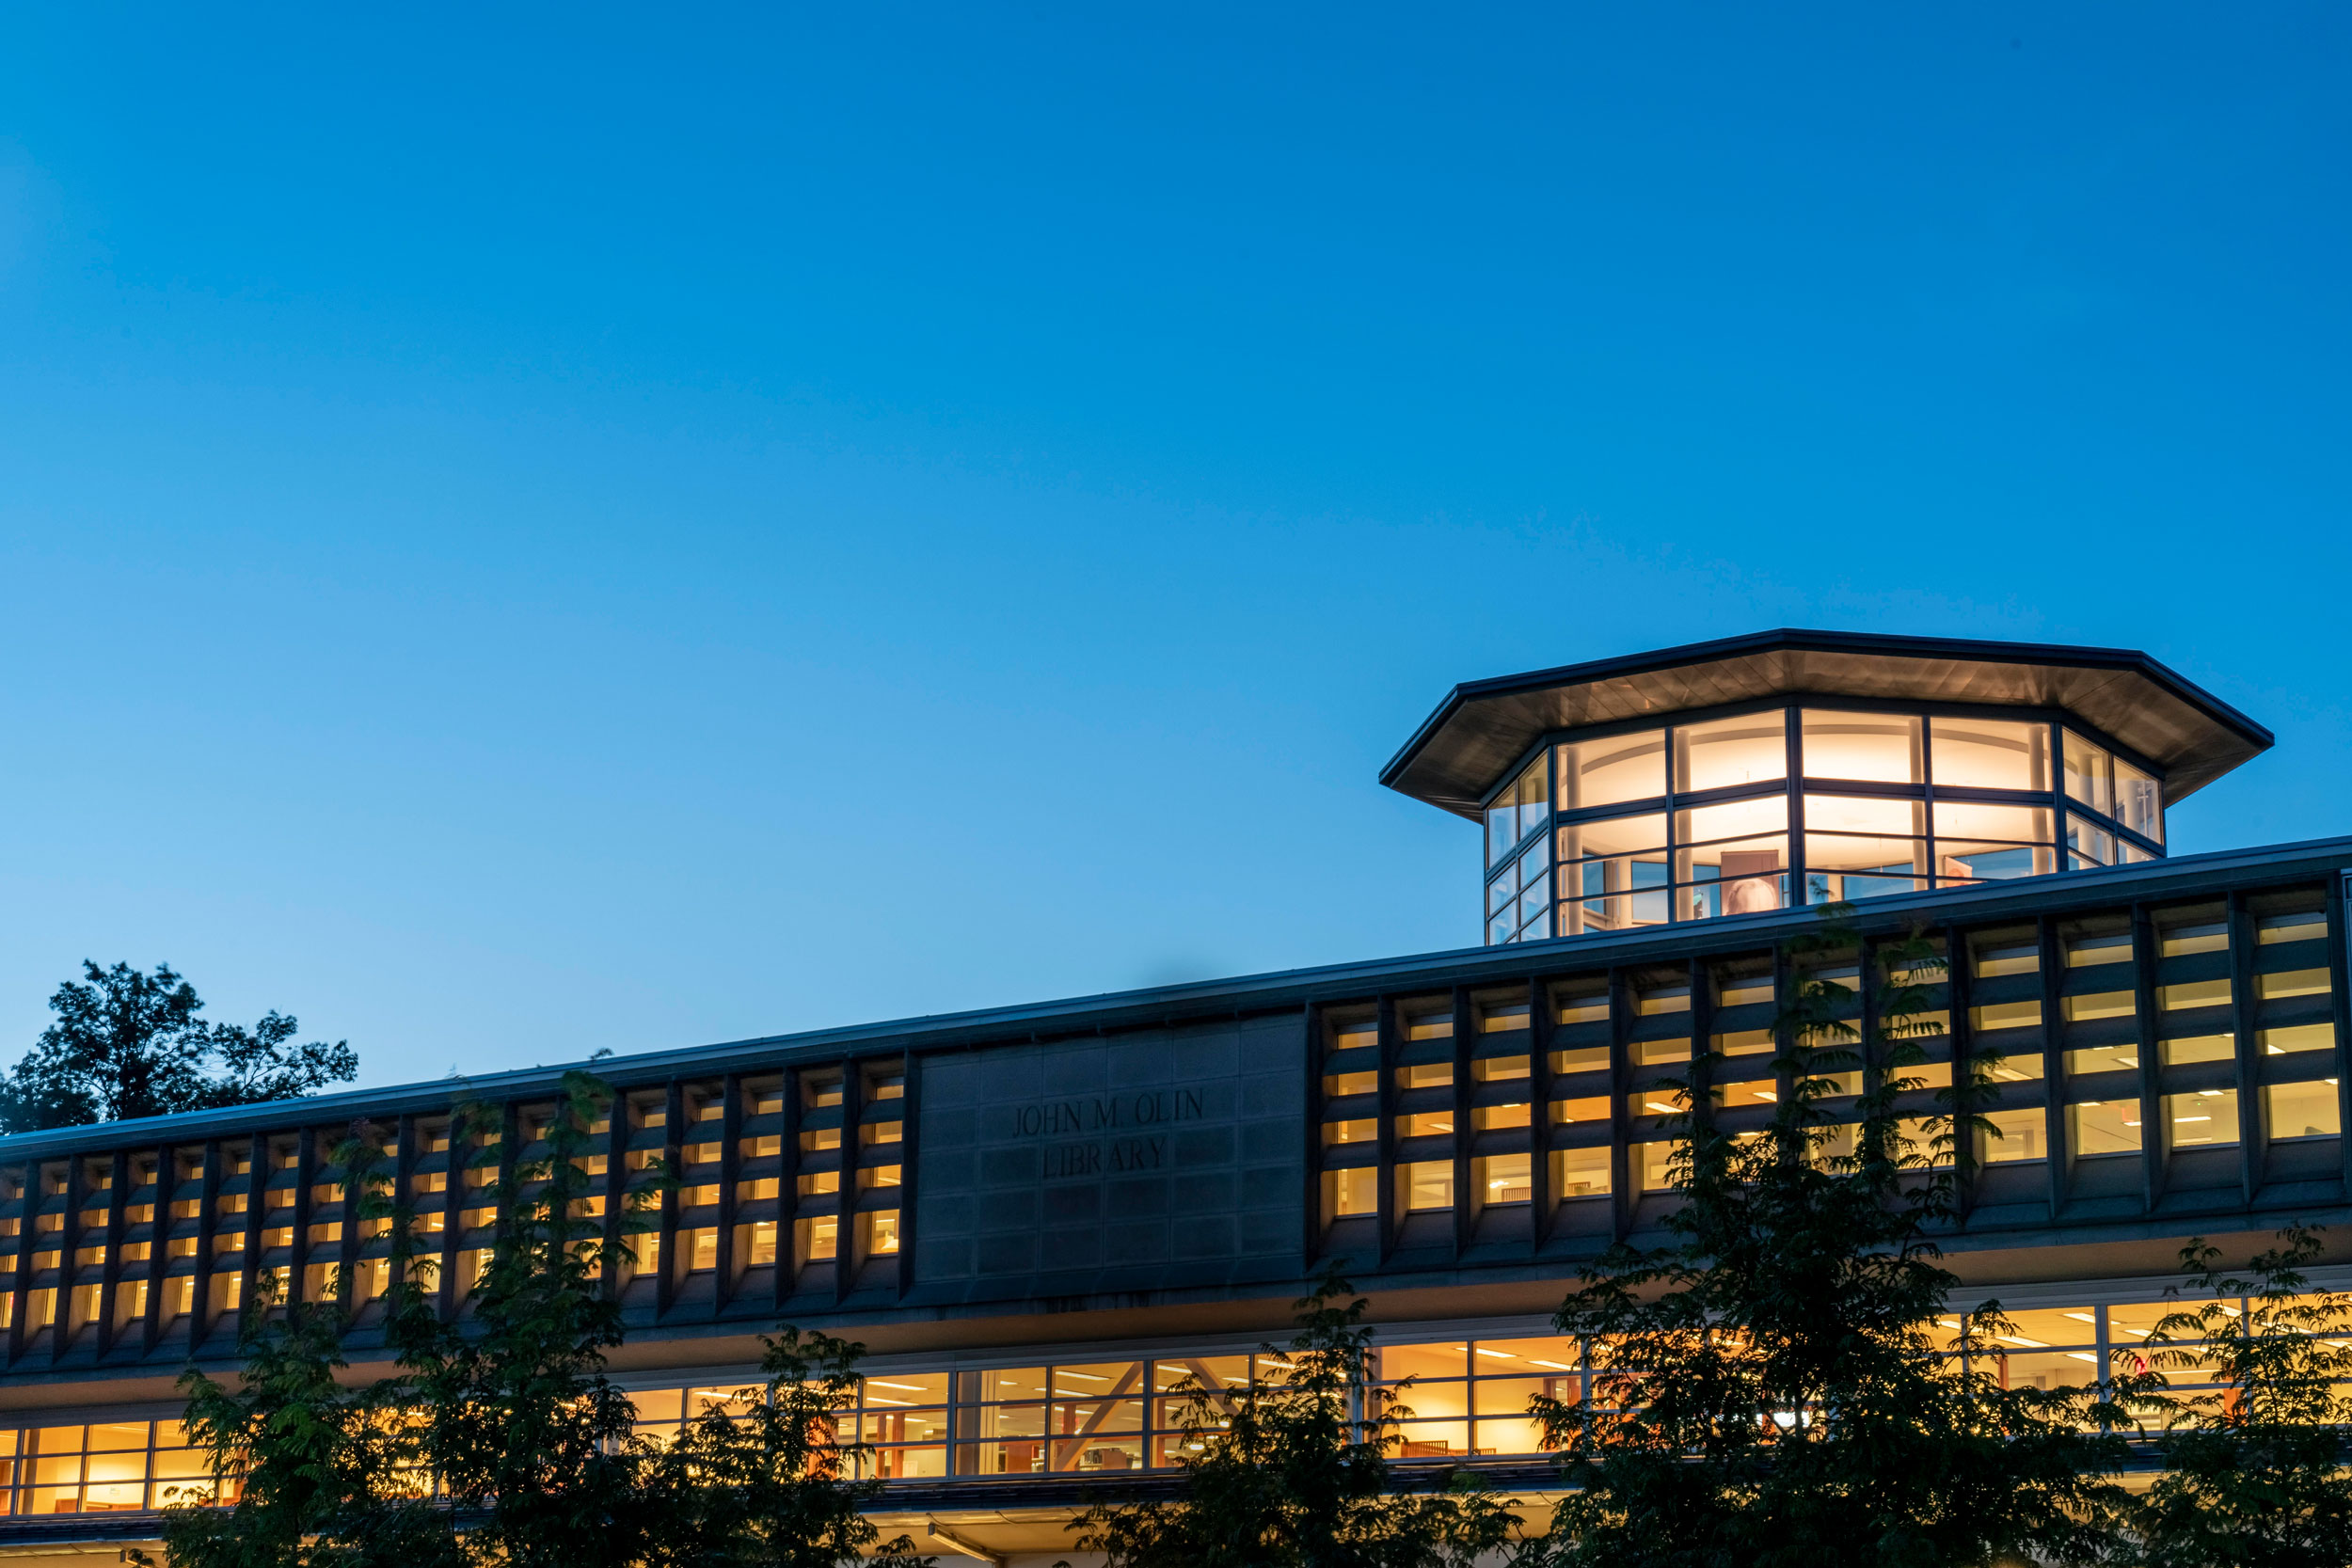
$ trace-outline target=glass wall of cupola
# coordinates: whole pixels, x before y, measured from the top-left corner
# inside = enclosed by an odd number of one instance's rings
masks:
[[[1916,711],[1889,712],[1800,702],[1680,722],[1570,733],[1544,745],[1486,809],[1487,942],[1507,942],[1739,914],[2149,860],[2163,854],[2163,808],[2158,776],[2062,721]]]
[[[2270,732],[2140,651],[1785,629],[1466,683],[1454,689],[1381,772],[1383,784],[1483,826],[1483,916],[1488,943],[1558,939],[2129,865],[2166,854],[2166,811],[2270,747]]]

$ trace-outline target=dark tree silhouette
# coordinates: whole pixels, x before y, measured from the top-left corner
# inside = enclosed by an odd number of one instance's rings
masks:
[[[2279,1245],[2256,1255],[2244,1271],[2223,1269],[2220,1251],[2197,1238],[2182,1250],[2187,1290],[2202,1300],[2163,1319],[2146,1343],[2158,1369],[2192,1379],[2215,1378],[2218,1392],[2173,1399],[2161,1449],[2166,1467],[2143,1501],[2138,1516],[2139,1561],[2156,1568],[2333,1568],[2352,1560],[2352,1473],[2344,1469],[2346,1426],[2352,1425],[2352,1399],[2344,1391],[2352,1371],[2352,1295],[2313,1289],[2305,1271],[2324,1258],[2321,1231],[2298,1223],[2278,1233]]]
[[[1556,1319],[1560,1332],[1585,1339],[1595,1368],[1579,1400],[1533,1402],[1562,1455],[1568,1487],[1549,1537],[1522,1558],[1521,1568],[1959,1568],[1999,1561],[2103,1562],[2116,1555],[2125,1495],[2114,1481],[2147,1380],[2115,1380],[2102,1389],[2007,1388],[1982,1366],[1963,1372],[1953,1352],[1985,1354],[2009,1324],[1989,1300],[1957,1318],[1946,1303],[1958,1279],[1941,1266],[1931,1236],[1952,1212],[1953,1180],[1996,1087],[1987,1056],[1959,1063],[1965,1094],[1944,1094],[1945,1111],[1907,1132],[1900,1096],[1926,1088],[1921,1040],[1943,1032],[1926,988],[1943,977],[1944,958],[1921,937],[1878,949],[1858,982],[1877,990],[1875,1008],[1837,976],[1860,957],[1844,908],[1831,905],[1824,928],[1786,946],[1797,990],[1778,1024],[1780,1085],[1771,1125],[1746,1138],[1718,1131],[1708,1112],[1716,1058],[1703,1050],[1666,1125],[1678,1141],[1667,1243],[1645,1251],[1620,1243],[1590,1264]],[[1867,1069],[1874,1080],[1854,1102],[1855,1126],[1826,1105]]]
[[[357,1056],[345,1041],[295,1043],[297,1019],[271,1010],[250,1028],[202,1019],[203,1004],[193,987],[167,963],[148,974],[119,961],[110,970],[86,959],[84,979],[63,983],[49,1000],[56,1018],[27,1054],[0,1082],[0,1131],[18,1132],[299,1097],[357,1075]]]
[[[1360,1322],[1368,1304],[1332,1266],[1296,1307],[1300,1329],[1275,1374],[1233,1390],[1195,1376],[1179,1384],[1185,1457],[1176,1497],[1096,1506],[1071,1523],[1081,1549],[1103,1552],[1110,1568],[1461,1568],[1494,1558],[1511,1540],[1520,1522],[1511,1506],[1469,1471],[1406,1472],[1390,1463],[1404,1446],[1402,1388],[1377,1384],[1371,1345],[1375,1331]]]

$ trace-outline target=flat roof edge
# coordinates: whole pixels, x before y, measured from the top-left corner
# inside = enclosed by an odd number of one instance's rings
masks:
[[[485,1099],[551,1093],[568,1070],[593,1071],[628,1089],[678,1076],[873,1054],[977,1048],[1094,1031],[1108,1032],[1272,1013],[1376,990],[1393,993],[1438,984],[1480,984],[1479,971],[1503,980],[1537,966],[1565,974],[1690,952],[1736,952],[1768,946],[1806,925],[1816,911],[1802,908],[1498,947],[1474,946],[853,1025],[336,1092],[328,1095],[0,1136],[0,1162],[102,1147],[138,1147],[234,1132],[281,1128],[291,1119],[320,1126],[346,1117],[442,1107],[469,1092]],[[2352,869],[2352,835],[1894,895],[1854,906],[1865,926],[1899,925],[1930,913],[1939,920],[1993,921],[2013,907],[2030,908],[2110,887],[2120,900],[2167,895],[2168,886],[2243,870],[2290,879]]]

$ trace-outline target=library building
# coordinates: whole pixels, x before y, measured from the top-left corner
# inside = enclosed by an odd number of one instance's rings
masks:
[[[1414,1379],[1401,1465],[1475,1465],[1532,1500],[1554,1475],[1526,1408],[1532,1392],[1574,1398],[1581,1350],[1550,1323],[1581,1261],[1618,1240],[1654,1238],[1672,1202],[1661,1081],[1712,1052],[1720,1127],[1771,1117],[1785,946],[1834,903],[1852,906],[1858,976],[1879,944],[1924,932],[1945,958],[1917,1114],[1930,1116],[1956,1055],[1994,1054],[1998,1089],[1942,1246],[1967,1291],[1997,1296],[2015,1321],[1996,1370],[2011,1386],[2087,1381],[2138,1354],[2191,1235],[2238,1249],[2293,1219],[2332,1227],[2328,1282],[2352,1281],[2344,1094],[2346,838],[2170,855],[2167,812],[2270,747],[2265,728],[2141,652],[1787,629],[1457,686],[1413,732],[1378,783],[1463,819],[1462,946],[1448,951],[623,1056],[594,1066],[618,1091],[593,1165],[615,1217],[625,1190],[666,1159],[680,1172],[635,1260],[609,1277],[631,1326],[611,1367],[653,1433],[755,1379],[760,1335],[788,1322],[867,1345],[858,1432],[880,1488],[876,1521],[946,1560],[1077,1562],[1063,1526],[1089,1504],[1165,1487],[1184,1445],[1170,1387],[1185,1377],[1240,1386],[1331,1259],[1372,1301],[1381,1376]],[[456,1315],[494,1233],[496,1163],[476,1163],[447,1081],[0,1138],[0,1556],[60,1563],[155,1542],[166,1496],[204,1472],[178,1423],[183,1369],[234,1370],[239,1322],[263,1273],[312,1300],[342,1291],[356,1375],[381,1363],[386,1241],[348,1218],[331,1154],[359,1119],[381,1129],[394,1178],[439,1250],[439,1309]],[[477,1077],[464,1092],[506,1110],[498,1159],[528,1158],[553,1112],[560,1069]]]

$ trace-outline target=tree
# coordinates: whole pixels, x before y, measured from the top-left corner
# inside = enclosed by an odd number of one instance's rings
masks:
[[[882,1544],[878,1528],[864,1517],[860,1507],[882,1491],[879,1481],[855,1479],[851,1471],[866,1451],[854,1441],[841,1442],[841,1421],[853,1421],[860,1381],[855,1370],[865,1347],[818,1333],[805,1337],[790,1326],[764,1341],[765,1386],[739,1389],[732,1403],[691,1414],[674,1444],[645,1450],[644,1513],[654,1521],[648,1568],[844,1568],[865,1560],[911,1568],[929,1563],[904,1534]]]
[[[1778,1098],[1768,1128],[1741,1138],[1714,1130],[1708,1086],[1719,1060],[1700,1051],[1692,1079],[1677,1084],[1671,1241],[1646,1251],[1619,1243],[1588,1266],[1556,1318],[1560,1332],[1584,1339],[1593,1371],[1574,1401],[1534,1401],[1572,1488],[1529,1562],[1620,1568],[1975,1564],[2019,1553],[2049,1563],[2097,1560],[2108,1552],[2122,1491],[2105,1479],[2122,1464],[2123,1409],[2091,1390],[2002,1389],[1986,1371],[1961,1370],[1951,1352],[1984,1353],[2006,1324],[1995,1302],[1979,1306],[1956,1336],[1941,1331],[1954,1277],[1941,1267],[1930,1232],[1954,1213],[1955,1180],[1980,1107],[1997,1091],[1984,1061],[1963,1063],[1964,1096],[1906,1132],[1897,1096],[1921,1087],[1929,991],[1944,961],[1920,936],[1880,950],[1863,981],[1876,990],[1872,1038],[1856,1025],[1862,997],[1831,974],[1854,961],[1858,940],[1836,906],[1828,926],[1788,945],[1796,989],[1779,1022]],[[1824,1102],[1852,1086],[1835,1076],[1867,1071],[1851,1132]]]
[[[240,1376],[228,1386],[191,1367],[179,1381],[189,1401],[183,1418],[193,1444],[208,1453],[214,1481],[166,1508],[165,1546],[172,1568],[458,1568],[448,1514],[433,1499],[418,1425],[405,1405],[405,1383],[397,1378],[357,1388],[343,1386],[337,1375],[347,1367],[340,1345],[349,1319],[340,1306],[340,1280],[325,1305],[294,1301],[276,1313],[277,1275],[264,1273],[257,1304],[242,1325]],[[336,1154],[347,1198],[364,1223],[390,1213],[374,1142],[361,1128]]]
[[[294,1043],[297,1020],[272,1010],[251,1028],[201,1020],[203,1005],[193,987],[166,963],[148,975],[120,961],[108,970],[86,959],[83,981],[65,981],[49,1000],[56,1018],[31,1050],[0,1083],[0,1131],[14,1132],[298,1097],[356,1076],[358,1059],[346,1041]]]
[[[2352,1401],[2342,1392],[2352,1374],[2352,1296],[2311,1290],[2305,1271],[2322,1256],[2320,1232],[2297,1224],[2277,1233],[2280,1245],[2255,1256],[2243,1273],[2223,1270],[2218,1250],[2195,1238],[2181,1253],[2188,1289],[2208,1299],[2163,1318],[2145,1342],[2159,1371],[2210,1370],[2221,1391],[2177,1399],[2160,1447],[2166,1467],[2145,1498],[2138,1522],[2145,1562],[2155,1568],[2198,1568],[2225,1564],[2262,1568],[2338,1568],[2352,1560],[2352,1473],[2347,1473],[2342,1429],[2352,1420]]]
[[[624,1339],[620,1307],[602,1286],[603,1266],[646,1227],[639,1190],[617,1241],[607,1241],[601,1219],[588,1214],[590,1126],[612,1105],[610,1087],[577,1070],[564,1075],[562,1100],[545,1130],[542,1156],[503,1160],[509,1129],[496,1107],[462,1106],[459,1119],[477,1166],[501,1168],[495,1186],[501,1225],[486,1265],[468,1294],[469,1312],[461,1323],[439,1322],[420,1290],[406,1291],[387,1320],[405,1380],[401,1394],[420,1414],[422,1449],[450,1502],[467,1520],[461,1543],[466,1561],[512,1568],[614,1568],[642,1561],[647,1518],[639,1505],[636,1455],[629,1447],[635,1408],[604,1373],[605,1353]]]
[[[1399,1422],[1411,1414],[1396,1392],[1375,1385],[1371,1348],[1374,1331],[1360,1323],[1368,1302],[1358,1296],[1334,1266],[1296,1307],[1300,1332],[1290,1343],[1286,1369],[1237,1391],[1189,1379],[1180,1386],[1185,1449],[1178,1497],[1095,1507],[1073,1523],[1081,1549],[1105,1553],[1110,1568],[1462,1568],[1507,1542],[1519,1520],[1473,1473],[1441,1471],[1421,1491],[1389,1463],[1403,1442]]]
[[[358,1224],[391,1239],[386,1334],[399,1370],[360,1388],[342,1386],[346,1312],[331,1303],[277,1305],[270,1273],[241,1333],[241,1378],[227,1386],[192,1368],[182,1379],[192,1439],[210,1454],[215,1485],[168,1511],[165,1544],[172,1568],[678,1568],[691,1564],[837,1568],[867,1559],[914,1568],[928,1563],[903,1536],[884,1544],[859,1509],[879,1488],[851,1475],[862,1449],[837,1441],[838,1416],[856,1405],[860,1346],[787,1328],[767,1346],[767,1384],[691,1420],[669,1449],[632,1437],[635,1409],[603,1373],[605,1353],[623,1341],[619,1306],[602,1285],[605,1262],[651,1224],[644,1211],[671,1179],[665,1171],[635,1188],[612,1242],[589,1203],[590,1129],[613,1104],[609,1085],[577,1071],[564,1076],[561,1103],[537,1133],[538,1156],[508,1159],[516,1128],[492,1107],[461,1105],[457,1118],[472,1169],[496,1168],[501,1229],[457,1323],[440,1320],[433,1260],[420,1245],[413,1214],[382,1169],[381,1135],[362,1126],[333,1156]]]

